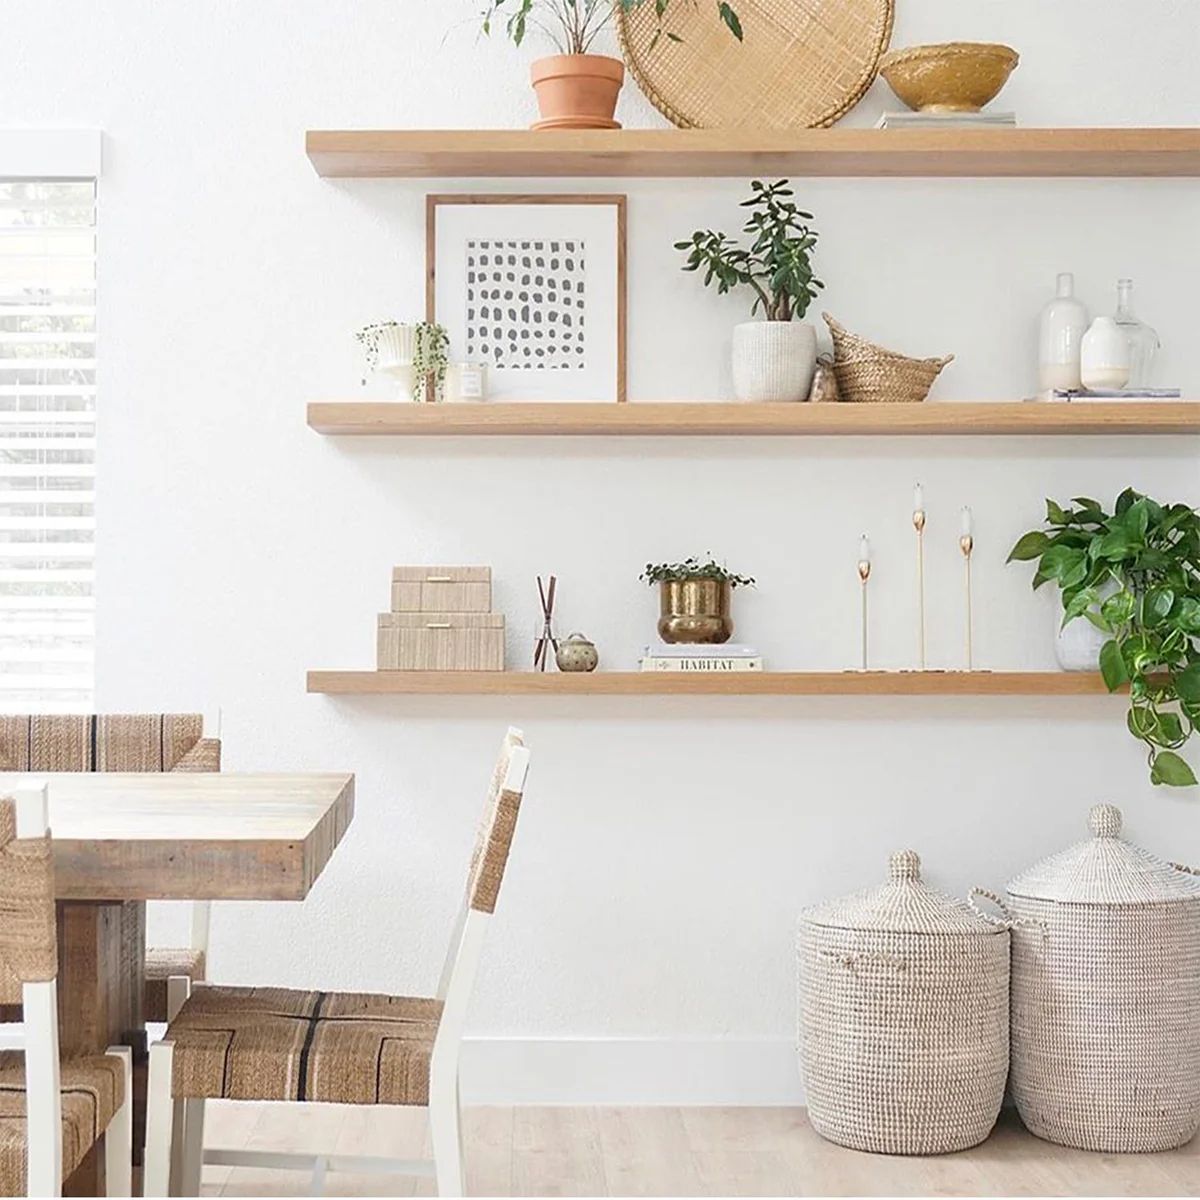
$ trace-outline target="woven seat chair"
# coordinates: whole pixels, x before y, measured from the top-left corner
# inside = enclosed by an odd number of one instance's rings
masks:
[[[204,718],[197,714],[137,714],[129,715],[42,715],[0,716],[0,772],[219,772],[221,740],[203,736]],[[203,901],[192,904],[190,945],[182,948],[147,949],[142,1016],[148,1021],[165,1023],[177,1012],[193,983],[205,977],[211,902]]]
[[[21,1049],[0,1051],[0,1195],[61,1196],[63,1179],[76,1169],[99,1138],[104,1137],[107,1196],[130,1196],[132,1168],[132,1057],[130,1047],[112,1047],[107,1054],[60,1061],[57,1004],[57,953],[52,848],[47,826],[47,793],[45,785],[31,785],[0,801],[0,1003],[22,1005]]]
[[[427,998],[266,988],[198,986],[150,1052],[145,1167],[145,1196],[198,1195],[202,1163],[311,1170],[314,1194],[319,1194],[326,1171],[345,1170],[435,1176],[439,1195],[463,1195],[458,1073],[461,1036],[485,935],[504,874],[524,788],[530,758],[519,731],[509,730],[494,770],[469,871],[465,899],[455,923],[436,996]],[[297,1154],[202,1149],[204,1101],[219,1099],[429,1107],[433,1161],[407,1161],[313,1153]],[[172,1175],[173,1141],[185,1139],[180,1177]]]

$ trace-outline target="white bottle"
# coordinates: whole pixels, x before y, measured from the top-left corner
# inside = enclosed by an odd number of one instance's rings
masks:
[[[1060,273],[1057,277],[1057,294],[1042,310],[1039,326],[1039,390],[1046,399],[1054,389],[1075,390],[1080,389],[1081,343],[1088,326],[1087,308],[1074,296],[1074,278],[1072,273]]]
[[[1094,320],[1082,340],[1081,367],[1081,380],[1086,389],[1120,389],[1125,387],[1130,378],[1131,360],[1129,341],[1123,329],[1111,317],[1101,316]]]

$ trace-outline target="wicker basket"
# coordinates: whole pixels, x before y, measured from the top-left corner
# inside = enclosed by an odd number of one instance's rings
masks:
[[[1200,878],[1120,839],[1121,811],[1108,804],[1092,808],[1089,819],[1093,837],[1041,862],[1007,884],[1013,916],[1012,1011],[1012,1092],[1022,1119],[1033,1134],[1059,1144],[1102,1152],[1166,1151],[1190,1141],[1200,1124]]]
[[[830,329],[834,348],[834,368],[842,401],[856,403],[895,403],[923,401],[940,372],[955,357],[951,355],[940,358],[914,359],[883,348],[849,331],[827,313],[822,313],[823,318]]]
[[[1000,1109],[1008,1067],[1009,1037],[1009,937],[1007,923],[990,920],[922,883],[915,851],[892,855],[888,884],[802,912],[798,935],[799,987],[799,1048],[810,1119],[816,1131],[829,1140],[859,1150],[898,1154],[934,1154],[964,1149],[980,1143],[992,1130]]]

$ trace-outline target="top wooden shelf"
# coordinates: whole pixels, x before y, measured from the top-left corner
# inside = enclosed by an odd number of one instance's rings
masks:
[[[1085,128],[1017,129],[886,130],[851,128],[805,130],[597,130],[575,131],[479,130],[307,131],[306,150],[318,174],[328,177],[707,177],[769,175],[808,177],[1103,177],[1110,176],[1155,177],[1200,176],[1200,128]]]

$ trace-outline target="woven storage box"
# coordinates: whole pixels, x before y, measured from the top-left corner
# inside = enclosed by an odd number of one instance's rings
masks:
[[[379,670],[484,671],[502,671],[504,667],[505,641],[505,616],[498,613],[417,613],[391,612],[379,614],[377,644],[377,666]]]
[[[917,853],[905,850],[891,857],[889,883],[803,912],[800,917],[798,945],[800,995],[799,1046],[810,1120],[822,1137],[859,1150],[898,1154],[940,1154],[974,1146],[989,1135],[1000,1110],[1008,1067],[1009,1033],[1009,936],[1006,924],[979,915],[965,903],[941,894],[921,882]]]
[[[908,357],[886,349],[846,329],[826,312],[823,317],[830,330],[834,348],[834,371],[842,401],[854,403],[894,403],[923,401],[943,368],[954,359],[953,355],[938,358],[918,359]]]
[[[391,607],[393,612],[448,613],[488,613],[491,608],[491,567],[398,566],[393,569]]]
[[[1092,808],[1089,823],[1093,836],[1038,864],[1008,883],[1009,906],[1013,912],[1012,1092],[1024,1123],[1035,1135],[1065,1145],[1103,1152],[1163,1151],[1189,1142],[1200,1124],[1200,878],[1120,839],[1121,811],[1108,804]]]

